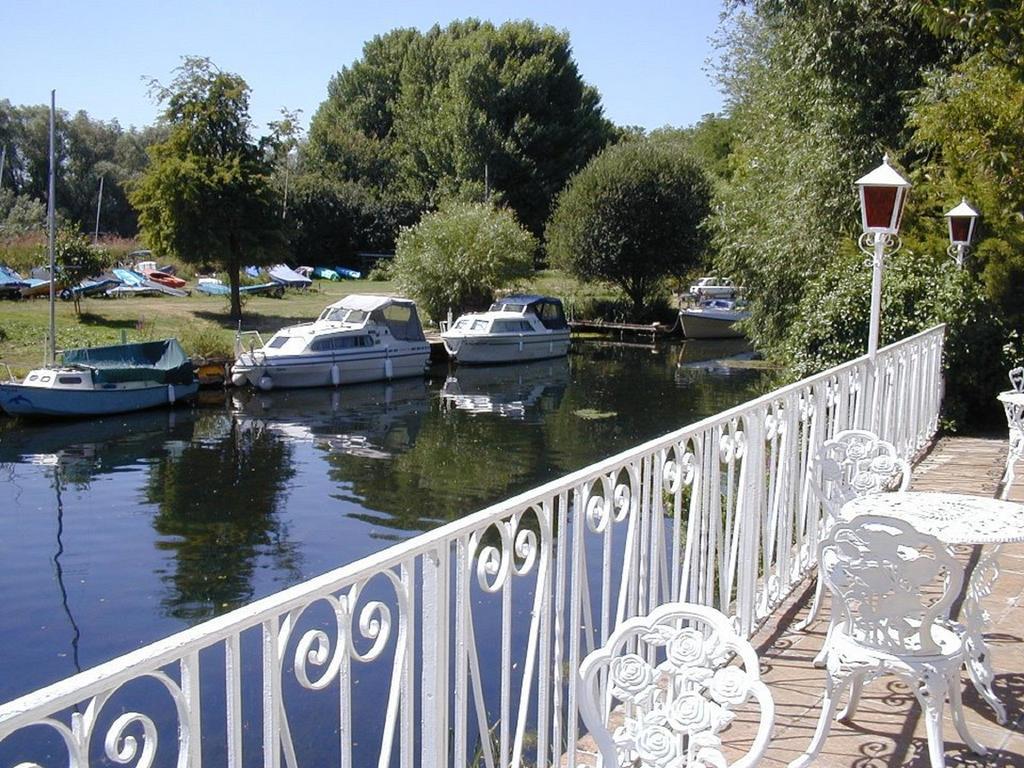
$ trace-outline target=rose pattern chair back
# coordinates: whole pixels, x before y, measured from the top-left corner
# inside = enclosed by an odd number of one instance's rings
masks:
[[[579,669],[580,715],[597,744],[605,766],[640,766],[644,768],[724,768],[728,765],[723,737],[739,708],[753,700],[759,710],[760,725],[752,747],[732,765],[738,768],[756,765],[768,743],[774,719],[774,705],[769,691],[760,679],[758,658],[749,643],[736,634],[726,616],[711,608],[686,603],[668,603],[646,616],[625,621],[612,633],[605,645],[586,656]],[[618,722],[621,711],[621,724],[611,731],[608,724],[610,716]]]
[[[846,430],[838,433],[831,439],[824,442],[819,452],[816,463],[820,469],[820,482],[812,481],[810,485],[825,507],[829,517],[834,520],[843,504],[855,498],[895,488],[902,491],[909,487],[912,472],[907,462],[900,457],[892,444],[877,437],[874,433],[864,430]]]
[[[934,655],[940,650],[933,637],[932,625],[948,616],[951,603],[956,599],[962,585],[962,567],[944,544],[936,537],[919,532],[908,522],[896,518],[872,515],[859,515],[849,522],[836,525],[819,547],[819,566],[823,577],[834,598],[834,611],[839,611],[842,633],[862,646],[901,656]]]

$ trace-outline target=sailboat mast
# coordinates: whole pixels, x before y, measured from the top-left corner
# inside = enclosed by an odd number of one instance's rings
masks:
[[[49,126],[49,172],[47,220],[48,224],[48,244],[50,284],[49,289],[49,339],[47,364],[54,364],[56,357],[55,316],[56,281],[55,248],[55,90],[52,90]]]

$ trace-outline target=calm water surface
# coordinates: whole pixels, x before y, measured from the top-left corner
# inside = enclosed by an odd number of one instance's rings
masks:
[[[34,425],[0,418],[0,575],[5,603],[0,615],[0,703],[404,539],[752,397],[760,390],[761,373],[713,362],[744,350],[735,343],[690,342],[657,348],[597,343],[578,344],[568,359],[512,367],[432,369],[429,378],[343,388],[257,394],[245,391],[205,398],[200,406],[80,422]]]

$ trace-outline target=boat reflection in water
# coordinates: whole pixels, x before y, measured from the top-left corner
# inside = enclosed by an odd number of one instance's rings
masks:
[[[512,420],[526,420],[531,411],[537,420],[558,409],[570,381],[570,365],[566,357],[507,366],[461,367],[446,379],[441,389],[440,396],[443,409],[463,411],[476,414],[495,414]]]
[[[242,422],[258,422],[274,433],[290,441],[310,443],[329,452],[382,460],[387,460],[411,447],[429,404],[427,383],[423,378],[410,378],[386,382],[377,382],[332,389],[325,388],[268,392],[240,391],[232,396],[233,407]]]

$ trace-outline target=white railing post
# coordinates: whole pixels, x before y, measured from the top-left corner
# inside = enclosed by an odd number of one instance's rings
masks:
[[[450,554],[446,542],[422,556],[422,635],[421,702],[422,729],[421,736],[421,765],[448,766],[449,712],[449,629],[450,625],[449,602],[449,570]]]

